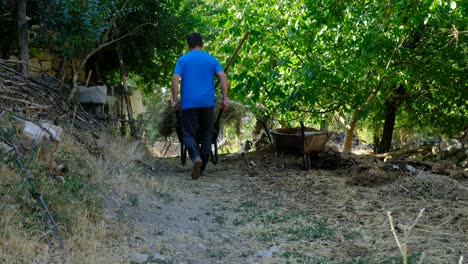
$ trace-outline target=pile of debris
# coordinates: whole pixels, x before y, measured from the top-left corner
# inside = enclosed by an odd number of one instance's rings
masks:
[[[458,139],[447,139],[449,140],[444,140],[436,146],[428,146],[411,149],[396,151],[377,155],[374,156],[388,163],[400,165],[403,164],[409,164],[415,168],[421,167],[427,171],[432,171],[433,173],[446,175],[456,179],[461,179],[468,178],[468,149],[463,147],[463,145]]]
[[[25,122],[35,123],[38,127],[52,125],[56,126],[63,125],[69,125],[76,126],[82,129],[93,131],[104,128],[102,124],[85,111],[83,109],[79,103],[67,98],[71,90],[68,86],[52,76],[38,77],[26,77],[17,70],[14,66],[0,59],[0,112],[7,112],[19,119]]]

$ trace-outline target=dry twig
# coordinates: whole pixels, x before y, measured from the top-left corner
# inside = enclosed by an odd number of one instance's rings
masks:
[[[397,234],[393,218],[390,211],[386,212],[390,223],[391,230],[396,242],[403,260],[403,264],[408,264],[408,239],[411,232],[414,227],[416,226],[425,210],[425,208],[424,208],[422,209],[421,209],[418,215],[411,225],[401,225],[403,232],[403,240],[401,241]],[[421,263],[424,258],[425,254],[422,254],[419,263]]]
[[[41,205],[44,210],[42,216],[41,215],[42,228],[42,232],[44,237],[48,243],[50,248],[54,249],[54,245],[53,244],[48,237],[48,235],[52,235],[52,236],[56,241],[59,245],[60,249],[64,250],[65,254],[67,254],[67,252],[63,239],[61,232],[59,227],[55,221],[47,205],[44,200],[42,192],[37,199],[39,204]],[[46,222],[45,218],[47,218],[47,228],[45,222]]]

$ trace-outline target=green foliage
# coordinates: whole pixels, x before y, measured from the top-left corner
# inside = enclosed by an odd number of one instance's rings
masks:
[[[288,234],[292,235],[290,239],[294,241],[295,240],[311,240],[315,239],[322,238],[330,239],[334,233],[334,231],[328,227],[328,222],[326,218],[321,218],[323,219],[318,219],[312,222],[313,223],[308,223],[304,225],[294,226],[285,230]]]
[[[153,92],[154,85],[161,84],[167,84],[170,74],[172,73],[176,58],[182,54],[186,46],[185,41],[187,34],[194,29],[194,25],[198,23],[198,19],[192,10],[197,6],[199,1],[191,1],[187,0],[177,1],[170,0],[144,1],[133,0],[126,3],[130,10],[126,16],[122,16],[116,23],[121,25],[118,30],[119,35],[123,35],[127,32],[131,32],[135,27],[147,23],[152,23],[152,25],[143,27],[135,34],[127,38],[122,41],[123,55],[127,69],[130,73],[134,73],[142,77],[142,85],[147,93]],[[107,59],[102,62],[106,63]]]
[[[110,40],[109,30],[113,27],[112,21],[118,8],[118,1],[110,0],[77,1],[65,0],[48,0],[42,2],[41,11],[37,13],[38,17],[37,19],[39,24],[35,31],[37,35],[33,40],[35,45],[49,49],[50,52],[68,60],[83,58],[96,48],[99,43]]]
[[[139,202],[138,196],[135,194],[129,194],[128,199],[130,205],[133,206],[138,206]]]
[[[191,31],[198,20],[193,14],[194,7],[198,5],[198,1],[183,1],[161,0],[155,1],[113,0],[74,1],[68,0],[48,0],[30,3],[33,23],[32,46],[43,48],[60,60],[80,62],[92,54],[88,63],[90,69],[98,68],[105,81],[117,81],[115,77],[119,69],[116,53],[116,45],[119,41],[122,50],[125,67],[129,75],[134,75],[134,79],[141,79],[140,83],[147,93],[152,92],[156,84],[166,83],[168,75],[172,72],[173,62],[182,52],[185,46],[184,41],[186,34]]]
[[[392,88],[401,83],[408,90],[405,100],[405,113],[399,116],[403,121],[416,128],[434,127],[438,131],[448,134],[460,131],[467,122],[467,83],[463,81],[466,71],[466,58],[467,48],[466,33],[467,21],[463,17],[468,5],[462,2],[425,0],[416,3],[404,1],[369,1],[348,3],[333,1],[252,1],[242,0],[237,2],[225,1],[208,1],[205,8],[205,27],[200,31],[208,33],[208,47],[220,57],[227,58],[234,48],[237,41],[247,29],[252,30],[251,38],[235,64],[230,76],[233,88],[229,94],[240,101],[257,108],[258,113],[265,106],[268,115],[287,121],[300,117],[318,122],[327,116],[321,114],[328,111],[347,117],[356,108],[363,107],[360,118],[368,118],[368,123],[380,122],[384,101],[394,95]],[[365,102],[375,89],[378,93],[375,101]]]

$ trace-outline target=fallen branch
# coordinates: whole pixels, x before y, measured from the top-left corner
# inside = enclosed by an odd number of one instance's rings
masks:
[[[381,154],[375,154],[374,157],[378,159],[382,160],[389,156],[395,157],[413,154],[418,153],[424,153],[429,151],[433,148],[430,146],[424,146],[422,147],[414,148],[410,149],[396,150],[398,151],[389,152]]]
[[[8,100],[13,101],[19,102],[32,106],[31,108],[47,109],[51,107],[52,106],[44,105],[37,104],[27,100],[16,98],[11,97],[7,96],[0,95],[0,99]]]
[[[50,211],[47,205],[44,200],[43,195],[41,192],[38,198],[38,202],[42,207],[44,209],[42,219],[42,231],[44,236],[48,241],[49,245],[53,247],[53,246],[50,242],[50,241],[47,237],[48,233],[52,235],[58,243],[61,249],[65,251],[66,254],[67,252],[59,226],[58,226],[50,212]],[[46,215],[48,218],[48,227],[52,232],[47,232],[46,233],[44,219]],[[52,224],[52,226],[49,225]]]

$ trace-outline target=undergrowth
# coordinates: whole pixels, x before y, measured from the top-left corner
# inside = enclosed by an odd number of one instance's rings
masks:
[[[40,143],[30,142],[21,136],[21,122],[9,115],[0,116],[0,170],[0,231],[0,263],[114,263],[123,262],[121,249],[111,251],[107,237],[111,235],[118,239],[118,235],[110,234],[110,229],[103,216],[104,208],[103,189],[115,182],[114,175],[117,174],[122,177],[138,173],[136,161],[144,156],[145,152],[138,144],[119,139],[112,139],[107,136],[100,137],[97,148],[91,148],[82,142],[78,143],[76,139],[65,131],[60,143],[48,141]]]

